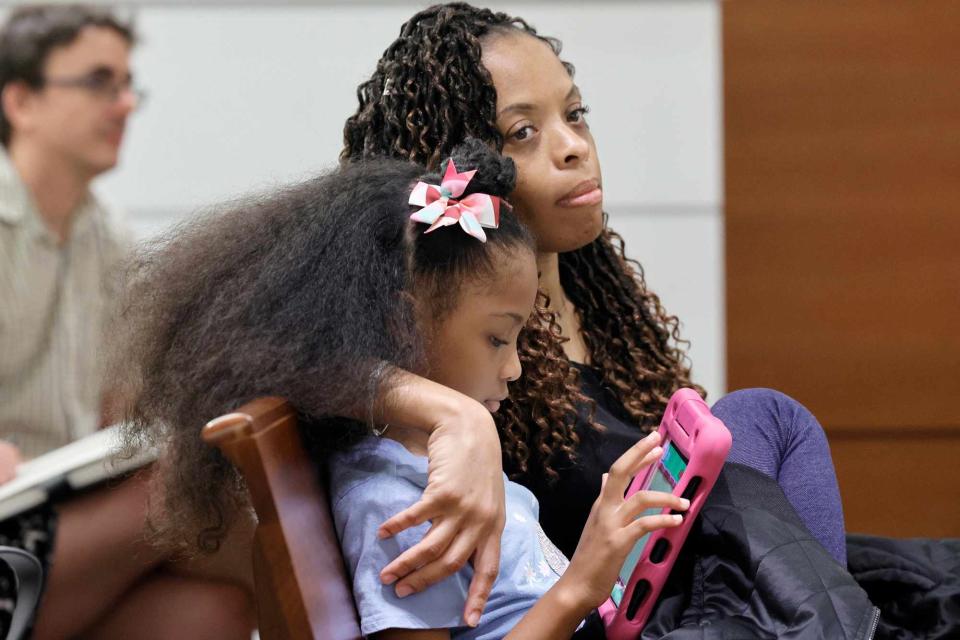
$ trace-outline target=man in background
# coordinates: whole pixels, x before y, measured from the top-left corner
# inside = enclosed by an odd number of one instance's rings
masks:
[[[94,431],[102,422],[102,334],[111,308],[110,273],[128,245],[122,226],[89,189],[93,179],[116,166],[128,119],[140,99],[131,79],[130,54],[135,39],[132,29],[102,8],[69,5],[50,5],[16,8],[0,31],[0,262],[0,483],[14,475],[18,458],[32,458]],[[148,483],[142,474],[54,504],[49,503],[0,521],[0,544],[23,548],[37,556],[49,570],[33,636],[38,640],[73,637],[124,638],[207,638],[249,640],[253,622],[248,532],[229,550],[191,563],[152,547],[144,536]],[[4,638],[17,591],[9,575],[0,569],[0,636]]]
[[[0,240],[0,439],[13,443],[24,457],[34,457],[93,431],[101,424],[101,336],[110,302],[108,275],[128,244],[126,234],[115,217],[89,190],[92,179],[116,166],[127,122],[140,97],[133,85],[129,57],[135,39],[132,29],[101,8],[65,6],[25,7],[14,11],[0,34]]]

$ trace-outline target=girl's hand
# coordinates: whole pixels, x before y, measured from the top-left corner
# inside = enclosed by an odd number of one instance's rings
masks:
[[[479,403],[460,394],[446,398],[449,409],[440,412],[428,441],[428,484],[420,501],[383,523],[378,533],[383,539],[429,520],[433,525],[421,541],[400,555],[381,571],[381,580],[386,584],[396,583],[396,592],[400,597],[421,591],[460,570],[468,561],[472,561],[474,572],[464,611],[464,622],[474,626],[479,619],[498,573],[501,536],[505,522],[504,487],[500,442],[491,414]]]
[[[16,474],[16,468],[22,461],[21,455],[17,447],[10,443],[5,441],[0,441],[0,484],[4,484],[14,478]]]
[[[664,492],[640,491],[624,500],[624,494],[632,478],[644,468],[656,462],[662,453],[657,432],[653,432],[625,452],[611,467],[609,473],[604,475],[601,491],[593,506],[570,565],[561,578],[575,601],[584,605],[588,610],[599,606],[609,595],[619,570],[633,546],[646,533],[659,529],[678,526],[683,521],[680,515],[661,514],[637,517],[650,507],[669,508],[684,512],[689,506],[689,501]]]

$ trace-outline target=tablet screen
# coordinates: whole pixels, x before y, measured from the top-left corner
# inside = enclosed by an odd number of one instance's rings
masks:
[[[666,445],[663,455],[657,464],[652,475],[648,490],[672,493],[688,463],[687,459],[674,446],[671,442]],[[611,593],[612,600],[618,608],[627,585],[637,563],[650,536],[649,532],[638,540],[623,564]],[[664,511],[659,506],[645,511],[638,516],[656,515]]]

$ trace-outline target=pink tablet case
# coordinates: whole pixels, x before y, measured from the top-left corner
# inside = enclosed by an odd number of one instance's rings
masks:
[[[731,435],[722,422],[711,414],[706,404],[694,390],[685,388],[675,392],[668,403],[659,431],[664,452],[659,461],[634,478],[626,493],[626,497],[642,489],[664,490],[690,499],[691,503],[680,526],[652,532],[639,541],[624,564],[610,598],[599,608],[608,640],[630,640],[638,638],[654,606],[683,543],[718,476],[731,445]],[[630,565],[636,562],[633,571],[627,576]]]

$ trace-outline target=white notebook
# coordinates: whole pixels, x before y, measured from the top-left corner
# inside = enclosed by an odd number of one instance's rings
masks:
[[[108,479],[121,476],[130,471],[148,464],[157,458],[157,451],[150,449],[142,451],[130,458],[117,456],[119,426],[111,426],[19,465],[14,479],[0,486],[0,521],[43,503],[48,499],[49,490],[64,484],[73,489],[81,489]]]

